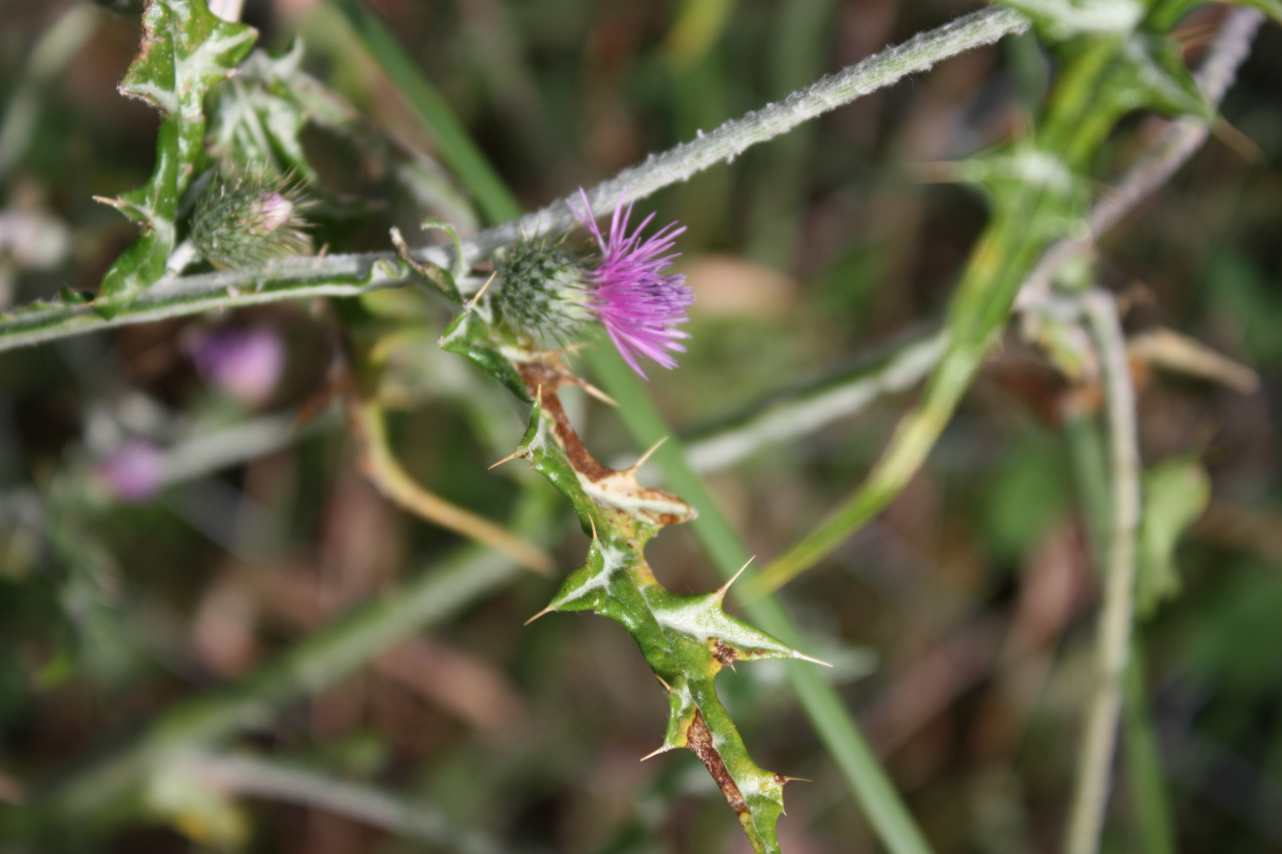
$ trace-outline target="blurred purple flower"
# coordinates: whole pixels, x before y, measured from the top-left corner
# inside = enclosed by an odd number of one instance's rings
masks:
[[[677,361],[671,354],[685,349],[681,341],[689,335],[678,327],[688,321],[687,310],[694,300],[683,275],[666,272],[680,253],[674,252],[675,239],[686,230],[673,221],[643,241],[642,233],[655,216],[652,212],[629,234],[630,205],[616,208],[612,217],[608,237],[603,234],[592,214],[586,193],[580,188],[582,209],[576,213],[582,225],[595,239],[603,257],[592,271],[592,308],[624,360],[642,377],[646,376],[637,359],[643,355],[666,369],[675,367]]]
[[[248,405],[260,404],[268,398],[274,390],[283,371],[285,354],[283,342],[274,330],[263,327],[225,328],[203,334],[194,340],[190,351],[198,372],[206,381]]]
[[[120,501],[131,502],[143,501],[153,496],[164,482],[164,455],[153,445],[143,440],[129,440],[118,447],[95,467],[97,477],[111,495]]]

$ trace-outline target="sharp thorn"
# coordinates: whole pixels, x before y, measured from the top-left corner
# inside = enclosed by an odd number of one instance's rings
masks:
[[[490,275],[482,286],[473,297],[469,300],[465,306],[465,311],[472,311],[476,306],[487,291],[497,275],[497,269]]]
[[[588,519],[591,531],[592,542],[596,542],[598,539],[598,532],[594,517],[589,515]]]
[[[666,692],[671,693],[672,689],[670,685],[658,674],[654,673],[655,678],[656,678],[665,690]]]
[[[811,783],[815,782],[809,778],[785,775],[781,775],[783,783],[798,782]]]
[[[668,440],[669,436],[664,436],[656,442],[648,449],[629,467],[629,471],[634,472],[638,471],[664,443]]]
[[[611,407],[618,408],[618,403],[613,398],[603,391],[589,382],[579,379],[576,384],[584,390],[587,394]]]
[[[654,757],[672,749],[670,746],[664,745],[661,747],[642,757],[639,761],[644,762]]]
[[[809,656],[794,650],[793,653],[793,658],[805,661],[832,669],[834,667],[831,663]]]
[[[493,463],[489,466],[487,470],[492,470],[506,463],[519,458],[523,458],[528,452],[525,447],[518,447],[516,450]]]
[[[725,596],[730,588],[740,577],[748,567],[755,559],[755,555],[749,558],[736,572],[733,576],[722,585],[714,594],[716,601],[723,601]]]
[[[551,605],[534,614],[523,623],[524,626],[528,626],[541,618],[554,611]]]

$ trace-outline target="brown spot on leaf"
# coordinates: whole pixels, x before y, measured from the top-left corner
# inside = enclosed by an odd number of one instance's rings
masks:
[[[719,639],[714,638],[710,642],[712,653],[715,659],[724,666],[733,666],[737,658],[736,651]]]
[[[699,757],[721,790],[731,808],[739,815],[748,811],[748,807],[738,787],[716,749],[713,742],[713,737],[700,712],[696,710],[692,721],[687,730],[688,747]]]

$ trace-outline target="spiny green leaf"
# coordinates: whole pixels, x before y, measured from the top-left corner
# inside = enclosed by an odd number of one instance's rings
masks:
[[[248,53],[257,37],[257,32],[247,25],[223,20],[212,13],[204,0],[150,0],[143,17],[144,34],[141,52],[128,69],[119,87],[121,94],[146,101],[166,115],[180,119],[180,156],[186,166],[191,167],[202,147],[205,123],[204,98]]]
[[[142,187],[107,202],[143,227],[144,235],[118,258],[104,278],[102,293],[109,297],[124,296],[146,288],[162,276],[177,239],[175,219],[180,198],[192,179],[202,158],[205,128],[204,98],[250,50],[258,33],[246,25],[224,21],[211,13],[203,0],[151,0],[143,16],[144,34],[141,52],[128,69],[118,90],[124,95],[147,101],[167,116],[158,133],[156,163],[151,179]]]
[[[521,399],[527,401],[531,399],[523,381],[511,362],[500,353],[493,339],[490,328],[479,317],[475,311],[463,311],[447,328],[441,337],[440,344],[446,350],[463,356],[498,380]]]
[[[646,660],[669,694],[669,716],[662,745],[655,753],[686,746],[699,756],[737,816],[756,852],[779,852],[775,826],[783,810],[782,787],[787,778],[759,768],[750,758],[738,732],[716,695],[715,678],[720,670],[739,661],[766,658],[811,659],[722,609],[729,584],[702,596],[677,596],[663,587],[644,558],[644,544],[665,526],[689,520],[694,513],[681,499],[637,484],[635,468],[617,472],[600,465],[586,452],[565,419],[556,395],[559,385],[573,382],[555,358],[543,363],[509,366],[526,384],[537,383],[529,425],[512,458],[523,458],[567,496],[592,539],[585,565],[569,575],[546,607],[530,620],[555,612],[590,611],[620,623],[633,637]],[[484,324],[472,311],[455,323]],[[467,333],[474,342],[485,334],[479,326]]]

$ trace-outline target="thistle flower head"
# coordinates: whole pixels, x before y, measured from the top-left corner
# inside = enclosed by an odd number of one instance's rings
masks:
[[[652,214],[630,229],[631,205],[615,209],[608,235],[597,226],[585,193],[580,189],[582,208],[575,214],[596,243],[595,252],[577,252],[568,247],[564,238],[537,237],[518,241],[497,254],[495,273],[498,283],[492,302],[502,323],[543,347],[562,347],[582,337],[591,321],[598,320],[627,364],[644,378],[640,357],[647,358],[668,369],[677,365],[673,353],[685,350],[681,341],[689,335],[678,327],[687,321],[687,310],[694,299],[682,275],[668,271],[677,256],[673,246],[684,228],[672,222],[645,239],[642,234],[653,218]]]
[[[582,225],[595,240],[602,258],[590,272],[592,300],[591,307],[625,362],[643,378],[645,374],[638,361],[642,355],[665,368],[675,367],[676,361],[672,354],[685,349],[681,341],[689,334],[678,328],[688,320],[687,312],[694,299],[682,274],[667,272],[679,253],[674,251],[676,238],[686,230],[673,221],[646,238],[642,234],[653,219],[653,212],[630,231],[631,204],[616,208],[611,219],[608,235],[603,233],[594,218],[585,192],[580,189],[581,209],[576,213]]]
[[[287,177],[271,177],[259,174],[228,176],[219,174],[196,202],[191,228],[191,240],[203,258],[215,267],[225,269],[254,267],[278,257],[311,253],[311,241],[305,230],[308,225],[303,215],[309,204],[299,183]]]

